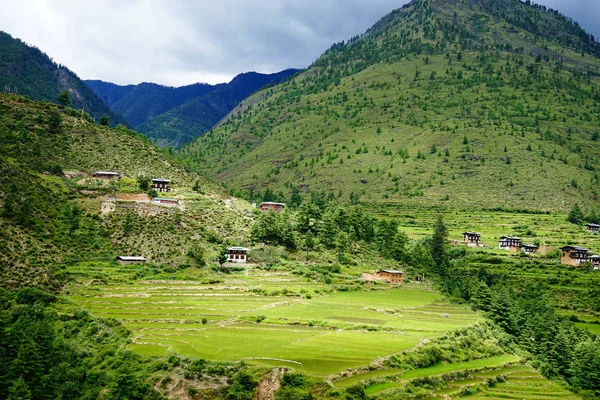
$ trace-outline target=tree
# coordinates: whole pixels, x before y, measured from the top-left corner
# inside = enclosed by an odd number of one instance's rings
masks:
[[[447,259],[445,251],[445,244],[447,236],[447,230],[444,224],[442,215],[438,215],[435,225],[434,229],[434,233],[432,237],[430,247],[431,251],[431,255],[434,262],[434,268],[437,272],[444,276]]]
[[[57,99],[63,108],[66,108],[70,103],[71,102],[69,93],[65,88],[58,97]]]
[[[146,192],[150,189],[150,178],[144,175],[138,175],[137,180],[140,190]]]
[[[109,117],[105,115],[100,118],[99,123],[100,125],[107,126],[109,125]]]
[[[200,266],[204,266],[206,265],[205,256],[205,251],[203,247],[199,245],[192,245],[188,250],[187,255],[191,258]]]
[[[340,231],[335,237],[334,241],[334,245],[338,252],[338,261],[342,263],[343,257],[348,248],[350,244],[350,239],[349,234],[343,231]]]
[[[583,213],[581,209],[577,203],[575,203],[572,208],[568,216],[567,221],[578,225],[582,223],[584,219],[584,217]]]
[[[575,387],[583,389],[593,390],[600,387],[600,344],[596,338],[596,340],[588,339],[588,340],[579,344],[575,348],[574,360],[571,365],[571,369],[573,376],[571,382]]]
[[[22,376],[15,380],[9,391],[8,400],[30,400],[32,397],[31,392],[29,389]]]
[[[54,110],[49,113],[48,122],[48,124],[49,132],[54,134],[61,133],[62,131],[62,118],[60,114],[57,110]]]
[[[228,252],[227,246],[223,246],[220,251],[219,255],[217,256],[217,260],[220,266],[222,267],[225,262],[226,262],[228,258],[227,255],[227,250]]]

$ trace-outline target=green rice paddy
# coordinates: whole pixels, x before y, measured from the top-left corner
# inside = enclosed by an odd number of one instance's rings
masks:
[[[227,277],[219,283],[213,284],[190,281],[137,281],[131,284],[107,284],[90,286],[71,296],[72,302],[100,317],[110,317],[122,320],[133,333],[134,338],[130,346],[134,351],[151,356],[163,356],[175,353],[194,358],[201,358],[219,361],[245,361],[262,364],[287,366],[309,374],[328,375],[344,370],[368,365],[376,359],[414,347],[423,340],[437,337],[448,331],[471,325],[480,317],[465,307],[448,303],[432,290],[413,284],[401,287],[367,291],[334,291],[329,285],[311,282],[290,273],[275,273],[255,269]],[[104,269],[122,270],[123,266],[111,266],[107,264]],[[127,266],[134,269],[142,266]]]

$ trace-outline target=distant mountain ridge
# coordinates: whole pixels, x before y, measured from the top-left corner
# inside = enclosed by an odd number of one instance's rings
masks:
[[[92,90],[114,110],[122,115],[135,129],[144,134],[160,147],[180,147],[203,135],[224,117],[240,102],[254,92],[271,83],[276,84],[295,74],[299,70],[290,69],[272,74],[263,74],[255,72],[242,73],[228,83],[213,85],[201,83],[179,87],[171,87],[150,83],[123,86],[97,80],[89,80],[85,81]]]
[[[215,90],[215,85],[200,83],[175,88],[152,83],[145,82],[135,85],[119,85],[99,80],[86,80],[85,83],[112,109],[119,113],[133,126],[139,126],[148,120],[165,112],[193,98],[201,96]]]
[[[47,55],[37,48],[29,45],[5,32],[0,31],[0,90],[12,92],[27,96],[32,99],[56,102],[60,93],[66,89],[70,95],[71,102],[70,106],[77,109],[83,109],[96,119],[108,115],[111,125],[122,124],[127,124],[124,118],[110,109],[77,75],[64,66],[56,63]]]

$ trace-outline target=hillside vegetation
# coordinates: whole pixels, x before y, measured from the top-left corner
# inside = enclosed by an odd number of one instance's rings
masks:
[[[513,0],[491,1],[417,0],[387,15],[364,35],[335,45],[303,73],[289,81],[263,91],[243,102],[221,125],[178,153],[209,176],[250,193],[266,189],[284,192],[284,201],[295,191],[305,195],[324,190],[341,199],[368,202],[566,210],[575,202],[590,204],[598,200],[598,186],[600,70],[600,45],[571,21],[554,11]]]
[[[59,95],[65,90],[69,91],[72,108],[83,109],[93,117],[99,120],[102,116],[109,116],[111,125],[126,124],[125,120],[119,114],[115,113],[74,73],[64,66],[57,64],[47,55],[37,48],[28,45],[4,32],[0,31],[0,90],[27,96],[32,99],[56,102]]]
[[[223,239],[242,236],[248,228],[239,211],[226,207],[218,187],[196,174],[188,171],[168,154],[156,148],[143,136],[121,126],[115,129],[92,123],[89,115],[70,109],[62,110],[50,103],[36,102],[15,95],[3,94],[0,98],[0,199],[2,222],[0,229],[0,282],[2,286],[13,288],[25,285],[38,285],[56,288],[62,284],[64,265],[89,260],[112,260],[117,254],[142,255],[152,262],[170,264],[190,262],[187,251],[193,246],[215,251]],[[149,204],[149,198],[159,194],[142,191],[137,182],[159,177],[170,179],[174,190],[168,196],[180,198],[183,204],[177,209],[169,210]],[[118,182],[107,182],[91,177],[95,171],[117,171],[124,177]],[[106,203],[107,195],[118,197],[116,202]],[[144,203],[138,207],[135,200]]]

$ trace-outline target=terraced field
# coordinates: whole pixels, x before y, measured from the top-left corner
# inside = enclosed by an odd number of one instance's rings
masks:
[[[487,359],[475,360],[471,362],[437,366],[411,371],[405,374],[395,377],[396,381],[376,383],[367,386],[366,393],[373,398],[380,400],[398,398],[400,390],[406,387],[417,378],[440,378],[447,383],[440,388],[431,391],[425,398],[429,399],[442,398],[455,398],[467,396],[472,399],[537,399],[541,400],[562,399],[567,400],[580,398],[557,383],[546,379],[529,366],[511,363],[517,361],[517,357],[506,355]],[[341,381],[337,384],[349,384]],[[452,372],[461,373],[453,376]]]
[[[73,303],[90,310],[97,316],[121,319],[135,333],[131,348],[140,353],[159,356],[177,353],[190,357],[224,361],[244,360],[269,365],[281,365],[312,374],[326,375],[369,364],[378,358],[414,347],[424,339],[437,337],[445,332],[475,323],[480,317],[464,307],[447,303],[437,293],[416,284],[395,288],[366,291],[335,291],[331,285],[309,282],[304,278],[285,272],[274,273],[255,269],[241,273],[223,276],[221,282],[212,284],[199,281],[138,281],[134,283],[91,285],[71,296]],[[117,276],[145,268],[141,266],[124,267],[105,264],[103,273]]]

